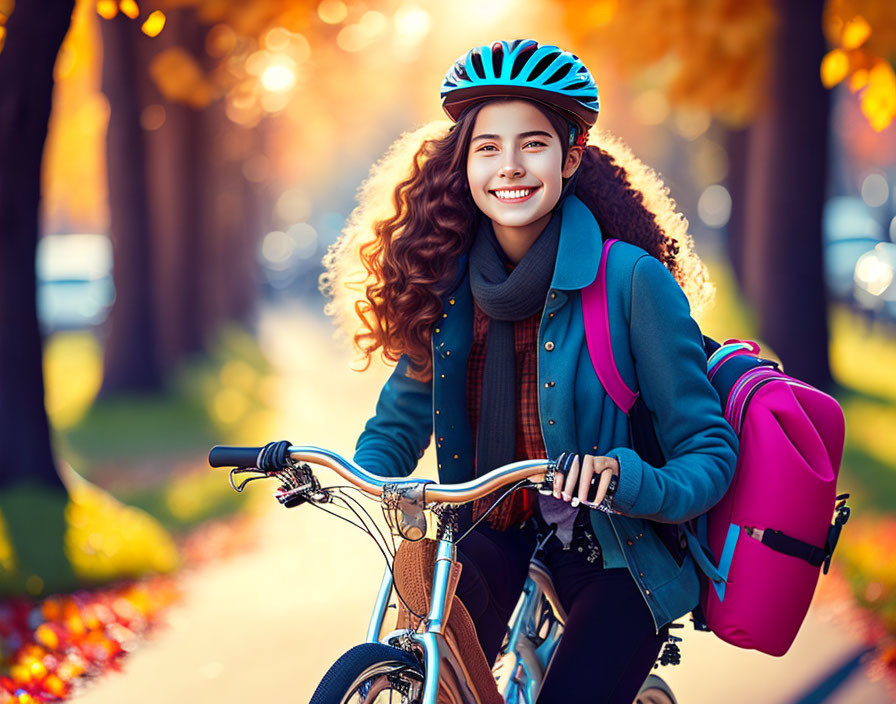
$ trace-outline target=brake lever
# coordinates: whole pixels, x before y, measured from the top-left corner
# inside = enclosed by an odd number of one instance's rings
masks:
[[[231,468],[229,477],[231,486],[237,493],[242,493],[247,484],[258,479],[262,479],[269,478],[269,475],[256,468]],[[255,475],[244,480],[238,486],[234,480],[234,474],[250,473]]]

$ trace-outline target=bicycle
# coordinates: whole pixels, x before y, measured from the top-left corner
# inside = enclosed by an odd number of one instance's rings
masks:
[[[543,492],[550,491],[557,464],[548,460],[529,460],[508,464],[470,481],[457,484],[442,484],[427,479],[382,477],[371,473],[331,450],[308,446],[290,446],[284,441],[257,448],[216,446],[210,451],[209,464],[213,467],[231,467],[230,482],[237,493],[255,479],[273,478],[281,482],[274,494],[280,504],[290,508],[306,503],[353,522],[330,509],[348,509],[388,559],[366,635],[366,641],[345,652],[324,675],[309,704],[392,704],[393,700],[405,704],[437,704],[437,699],[455,704],[483,704],[469,684],[464,671],[463,658],[456,645],[445,638],[446,612],[453,598],[452,571],[456,562],[456,545],[466,534],[458,535],[457,507],[509,486],[489,510],[518,488],[533,487]],[[504,643],[493,671],[501,700],[514,704],[533,704],[560,639],[566,617],[546,568],[537,557],[548,537],[544,536],[535,550],[523,591],[511,618]],[[392,535],[411,541],[424,539],[427,529],[425,511],[433,511],[437,519],[437,548],[429,610],[415,628],[398,629],[380,637],[395,584],[388,546],[381,532],[377,542],[373,518],[348,491],[355,489],[380,502]],[[328,468],[349,482],[348,486],[322,486],[309,464]],[[236,485],[236,475],[253,474]]]

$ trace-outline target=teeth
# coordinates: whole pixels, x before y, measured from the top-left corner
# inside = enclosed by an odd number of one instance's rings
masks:
[[[513,199],[525,197],[531,193],[532,189],[518,189],[516,190],[499,190],[495,191],[496,196],[502,199]]]

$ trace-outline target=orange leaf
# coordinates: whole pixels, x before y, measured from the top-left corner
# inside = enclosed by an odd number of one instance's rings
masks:
[[[163,12],[157,10],[152,12],[143,24],[141,29],[148,37],[155,37],[161,32],[164,27],[166,22],[166,18]]]
[[[841,46],[846,49],[854,49],[859,47],[867,40],[871,33],[871,27],[866,19],[859,14],[846,23],[841,34]]]
[[[827,53],[821,63],[820,72],[822,82],[826,88],[831,88],[839,83],[847,76],[849,69],[849,59],[846,53],[840,49],[834,49]]]
[[[96,9],[98,14],[105,19],[110,20],[116,16],[118,12],[118,7],[114,0],[100,0],[97,2]]]

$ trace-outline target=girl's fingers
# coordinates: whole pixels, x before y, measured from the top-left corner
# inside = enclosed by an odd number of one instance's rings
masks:
[[[566,480],[566,474],[569,470],[569,466],[572,462],[572,456],[568,453],[564,452],[557,459],[557,470],[554,474],[554,484],[552,488],[555,500],[560,498],[560,492],[563,491],[563,484]]]
[[[577,494],[572,501],[572,506],[575,507],[583,502],[587,502],[587,496],[593,477],[599,466],[596,457],[591,455],[585,455],[583,459],[581,473],[579,478]]]
[[[613,475],[610,465],[607,465],[601,473],[596,494],[593,503],[595,506],[600,504],[605,495]]]
[[[562,499],[568,503],[571,499],[577,483],[581,464],[579,455],[577,455],[574,460],[565,480],[562,491]]]

